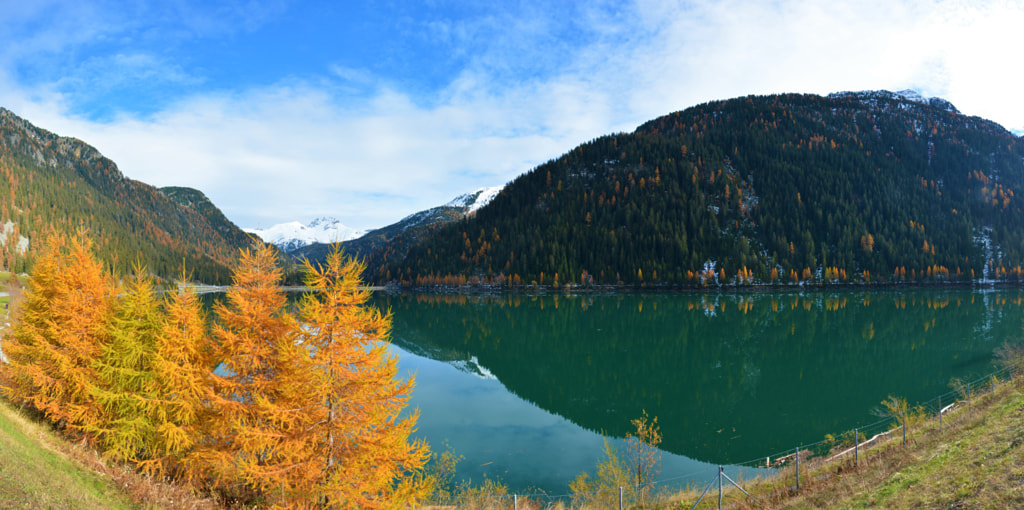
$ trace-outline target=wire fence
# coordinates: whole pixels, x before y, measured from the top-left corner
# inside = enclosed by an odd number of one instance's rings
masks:
[[[714,497],[706,497],[717,483],[717,508],[721,508],[726,491],[739,491],[756,507],[760,502],[743,488],[744,484],[784,478],[791,490],[800,491],[801,475],[806,479],[809,470],[833,463],[857,463],[870,449],[890,440],[907,444],[909,433],[929,422],[937,423],[936,430],[941,430],[951,410],[968,407],[1001,384],[1019,379],[1024,381],[1024,363],[1015,363],[968,381],[954,379],[950,384],[951,390],[926,401],[900,406],[898,401],[887,407],[885,416],[836,435],[829,435],[819,441],[776,452],[757,458],[722,466],[711,466],[688,472],[665,473],[657,480],[646,482],[641,486],[634,485],[558,494],[540,492],[509,494],[499,491],[478,490],[467,498],[465,494],[456,495],[448,501],[435,501],[435,505],[519,510],[525,509],[607,508],[624,510],[638,505],[644,500],[654,500],[672,492],[689,491],[700,494],[691,508],[715,508]]]

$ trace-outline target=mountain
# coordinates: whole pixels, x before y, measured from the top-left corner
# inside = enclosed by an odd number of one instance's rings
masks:
[[[177,276],[183,264],[200,281],[223,284],[230,280],[229,266],[237,256],[238,248],[249,242],[244,233],[225,218],[200,192],[183,188],[160,189],[125,177],[114,162],[102,156],[96,149],[77,139],[59,136],[35,126],[6,109],[0,108],[0,172],[10,188],[0,198],[0,222],[6,235],[0,255],[0,265],[15,272],[27,271],[48,231],[72,234],[84,228],[93,239],[99,256],[117,273],[127,273],[137,261],[159,276]]]
[[[193,210],[205,218],[212,228],[226,240],[237,246],[244,246],[250,243],[251,239],[246,233],[227,218],[206,196],[202,191],[186,187],[164,187],[159,190],[174,202],[183,207]]]
[[[441,226],[474,214],[501,192],[502,186],[480,188],[457,197],[443,205],[412,214],[393,224],[367,232],[361,236],[343,242],[342,247],[346,254],[358,257],[366,262],[369,270],[374,270],[389,261],[399,260],[404,257],[409,247],[419,242]],[[293,251],[291,255],[297,258],[307,258],[312,261],[322,261],[330,249],[330,243],[322,243],[311,244]]]
[[[370,269],[365,277],[375,282],[398,281],[408,285],[480,282],[513,285],[601,284],[691,286],[761,283],[816,283],[1019,279],[1024,258],[1024,141],[993,122],[963,115],[949,102],[909,92],[870,91],[837,93],[827,97],[792,94],[744,97],[706,103],[647,122],[633,132],[604,136],[581,145],[513,180],[494,200],[471,216],[439,228],[400,257]]]
[[[502,190],[504,186],[497,186],[493,187],[488,187],[480,188],[469,193],[458,196],[444,206],[461,210],[462,214],[466,216],[474,213],[478,210],[492,201]]]
[[[361,236],[364,232],[343,225],[339,220],[328,217],[320,217],[305,225],[299,222],[290,222],[278,224],[266,229],[245,229],[246,232],[256,235],[264,241],[273,244],[286,253],[290,253],[315,243],[329,243],[349,240]]]

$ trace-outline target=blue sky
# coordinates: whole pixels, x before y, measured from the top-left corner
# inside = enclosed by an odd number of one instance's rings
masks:
[[[87,141],[116,162],[127,176],[158,186],[175,185],[200,188],[239,226],[254,227],[327,215],[360,230],[382,226],[481,186],[498,185],[599,135],[631,130],[644,121],[709,100],[753,94],[911,88],[952,101],[963,113],[990,118],[1010,129],[1024,130],[1024,94],[1020,94],[1019,27],[1024,26],[1024,2],[941,0],[845,1],[773,0],[590,2],[544,1],[236,1],[142,0],[133,2],[0,0],[0,104],[43,128]]]

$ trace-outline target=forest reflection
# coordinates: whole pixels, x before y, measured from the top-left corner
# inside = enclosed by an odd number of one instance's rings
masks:
[[[710,294],[582,294],[576,295],[379,293],[374,304],[393,312],[393,343],[407,351],[495,377],[513,394],[590,430],[619,438],[629,432],[629,421],[645,411],[660,419],[665,450],[706,462],[734,463],[823,438],[824,434],[842,432],[872,419],[870,411],[891,393],[918,402],[947,391],[950,378],[982,374],[991,368],[992,351],[1004,342],[1020,339],[1022,294],[1018,289],[981,292],[963,289]]]

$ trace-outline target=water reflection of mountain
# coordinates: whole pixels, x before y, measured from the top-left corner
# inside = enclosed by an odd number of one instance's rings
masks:
[[[545,296],[378,295],[377,304],[394,312],[393,341],[405,350],[458,365],[478,360],[476,374],[494,374],[510,392],[583,427],[622,437],[629,429],[629,420],[646,411],[659,417],[666,450],[709,462],[739,462],[819,439],[874,419],[869,411],[890,393],[921,401],[946,391],[949,379],[987,371],[992,350],[1005,340],[1019,338],[1021,297],[1017,291],[981,295],[967,291],[780,294]]]

